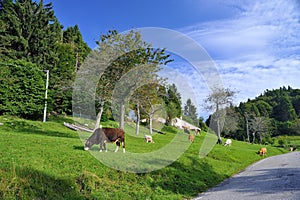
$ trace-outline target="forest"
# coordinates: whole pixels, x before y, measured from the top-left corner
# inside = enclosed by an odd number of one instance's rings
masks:
[[[230,137],[236,139],[253,143],[255,142],[260,143],[273,143],[272,138],[281,135],[300,135],[300,89],[294,89],[290,86],[286,87],[284,86],[278,89],[269,90],[267,89],[260,95],[254,99],[250,100],[249,98],[247,102],[242,102],[237,106],[232,105],[226,108],[226,115],[222,134],[225,137]],[[209,124],[209,118],[207,122]]]
[[[163,80],[156,75],[161,66],[173,61],[164,49],[154,48],[142,40],[140,33],[132,31],[124,35],[119,34],[116,30],[110,30],[107,34],[99,35],[99,39],[95,43],[98,48],[91,50],[83,39],[78,26],[64,28],[56,17],[51,3],[43,5],[43,1],[38,2],[29,0],[0,0],[0,6],[0,64],[1,68],[0,75],[0,115],[10,115],[33,120],[40,120],[43,115],[43,110],[46,97],[47,116],[72,115],[72,103],[76,102],[76,86],[75,82],[76,76],[80,76],[80,71],[89,70],[88,73],[94,70],[101,70],[100,62],[110,60],[113,56],[114,51],[122,52],[122,56],[116,57],[105,70],[100,72],[101,77],[94,77],[98,80],[95,94],[90,98],[89,94],[82,95],[85,90],[79,90],[81,100],[85,102],[93,98],[97,113],[95,126],[99,126],[100,120],[105,121],[113,118],[112,113],[112,100],[113,90],[120,78],[133,69],[137,69],[138,74],[131,78],[135,81],[129,86],[137,88],[130,102],[130,108],[142,114],[139,118],[151,117],[156,110],[151,110],[153,104],[163,104],[166,109],[166,118],[171,119],[181,114],[181,106],[180,97],[175,85],[166,85]],[[47,91],[47,99],[45,94],[46,71],[49,71],[49,87]],[[143,86],[137,84],[149,80],[152,84]],[[83,104],[82,110],[89,110]],[[139,65],[144,65],[143,69],[138,68]],[[92,66],[95,60],[97,67]],[[147,99],[142,98],[147,95]]]

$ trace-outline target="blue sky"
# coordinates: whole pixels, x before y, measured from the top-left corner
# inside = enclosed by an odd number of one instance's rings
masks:
[[[85,41],[92,47],[101,34],[105,34],[109,29],[116,29],[120,32],[135,28],[146,27],[160,27],[178,31],[190,37],[203,47],[211,57],[216,65],[225,87],[229,87],[238,91],[236,103],[258,96],[266,89],[274,89],[288,85],[294,88],[300,88],[300,3],[296,0],[193,0],[154,0],[150,1],[138,0],[90,0],[86,1],[68,0],[53,0],[54,11],[59,20],[65,27],[78,25]],[[198,106],[199,115],[201,115],[201,100],[208,95],[206,85],[196,72],[192,70],[189,64],[180,60],[171,65],[178,70],[177,75],[172,77],[174,82],[180,83],[183,77],[190,82],[190,88],[197,88],[203,92],[193,92]],[[185,91],[188,97],[190,92]]]

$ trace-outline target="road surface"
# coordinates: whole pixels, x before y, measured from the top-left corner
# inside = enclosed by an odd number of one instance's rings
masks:
[[[242,172],[226,180],[214,188],[210,189],[193,200],[300,200],[300,152],[293,152],[291,153],[266,158],[250,166]]]

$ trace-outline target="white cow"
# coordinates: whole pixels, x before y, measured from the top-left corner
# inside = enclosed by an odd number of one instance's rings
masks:
[[[154,143],[154,142],[151,135],[145,135],[145,137],[144,138],[147,143],[150,143],[148,142],[153,143]]]
[[[232,142],[232,140],[231,139],[227,139],[224,145],[225,146],[231,146]]]

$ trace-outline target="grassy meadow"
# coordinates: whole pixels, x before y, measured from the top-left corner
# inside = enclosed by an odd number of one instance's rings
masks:
[[[219,183],[223,180],[242,170],[252,163],[263,158],[255,153],[262,145],[248,144],[244,142],[234,141],[232,147],[226,147],[219,145],[215,145],[212,151],[203,159],[199,159],[199,149],[203,141],[205,133],[201,133],[182,155],[174,162],[168,166],[158,170],[146,173],[133,173],[125,172],[108,167],[92,156],[90,152],[83,150],[83,144],[79,137],[88,137],[91,133],[86,133],[79,136],[77,132],[64,127],[63,122],[67,119],[55,119],[45,123],[9,117],[0,117],[0,122],[4,124],[0,126],[0,199],[130,199],[174,199],[193,198],[198,194]],[[142,137],[148,130],[141,128],[140,137],[134,137],[134,126],[126,126],[126,152],[154,152],[168,144],[178,134],[182,134],[187,141],[187,135],[180,133],[166,132],[166,134],[157,134],[153,136],[155,143],[145,143]],[[122,151],[114,154],[115,145],[111,144],[107,146],[109,153],[99,153],[96,146],[91,150],[101,155],[112,155],[116,158],[123,156]],[[287,152],[286,149],[268,146],[268,156]]]

